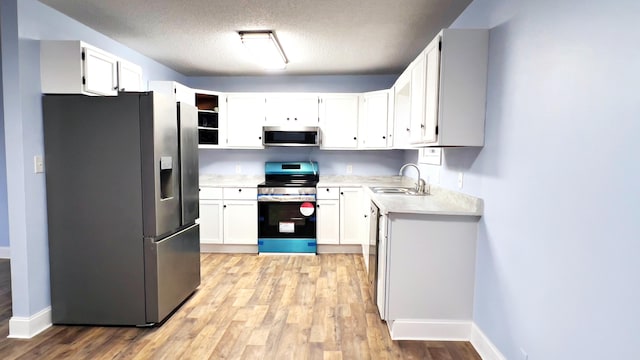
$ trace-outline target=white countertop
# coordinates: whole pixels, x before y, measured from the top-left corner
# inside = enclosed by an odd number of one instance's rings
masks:
[[[404,213],[432,215],[480,216],[483,214],[483,200],[464,194],[452,191],[433,185],[431,185],[430,195],[422,196],[414,195],[392,194],[377,194],[372,192],[368,186],[366,189],[372,200],[379,207],[381,214],[398,213]]]
[[[415,180],[411,178],[402,176],[321,176],[317,187],[363,187],[372,200],[379,208],[382,214],[399,213],[469,216],[481,216],[483,212],[483,200],[472,196],[442,188],[436,185],[430,185],[430,195],[423,196],[396,194],[378,194],[371,191],[370,187],[379,187],[383,186],[394,187],[400,186],[411,187],[415,185]],[[217,175],[205,174],[200,176],[200,187],[254,187],[265,180],[263,175]]]

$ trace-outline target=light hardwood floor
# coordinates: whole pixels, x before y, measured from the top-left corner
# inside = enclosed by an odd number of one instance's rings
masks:
[[[9,319],[11,315],[10,281],[8,260],[0,260],[0,359],[279,359],[378,359],[481,360],[469,342],[440,342],[392,341],[369,296],[361,255],[337,254],[310,256],[264,256],[237,254],[202,254],[202,285],[162,326],[153,328],[117,327],[53,326],[30,340],[7,339]]]

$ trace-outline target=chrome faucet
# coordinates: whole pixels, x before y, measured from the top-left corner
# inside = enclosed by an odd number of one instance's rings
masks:
[[[418,181],[416,182],[416,186],[415,191],[419,194],[425,194],[426,187],[426,183],[421,177],[420,171],[418,166],[416,164],[412,163],[407,163],[402,166],[399,171],[399,174],[401,177],[405,168],[411,166],[415,168],[417,172],[418,176]]]

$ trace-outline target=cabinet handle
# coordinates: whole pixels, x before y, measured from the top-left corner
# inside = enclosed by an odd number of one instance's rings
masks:
[[[289,121],[290,119],[291,118],[287,117],[286,120]]]
[[[358,138],[354,137],[353,139],[356,140]]]
[[[386,136],[382,136],[383,139],[386,139]]]
[[[243,189],[238,189],[238,192],[241,192],[242,190]]]
[[[367,214],[364,214],[364,217],[367,218]]]
[[[257,138],[259,139],[260,140],[261,140],[261,136]]]
[[[406,131],[410,131],[410,128],[406,128]]]
[[[320,208],[320,206],[321,205],[317,204],[317,208]]]
[[[423,124],[421,124],[421,128],[424,129],[425,127],[425,125]]]
[[[340,192],[340,195],[344,195],[344,192]]]
[[[298,117],[294,118],[295,121],[299,120],[296,118]]]
[[[226,208],[227,207],[226,203],[224,206],[223,204],[223,208]]]
[[[331,189],[327,188],[326,191],[329,192],[330,190]]]

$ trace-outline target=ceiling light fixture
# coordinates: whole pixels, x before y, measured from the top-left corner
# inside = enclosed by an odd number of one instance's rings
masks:
[[[273,31],[239,31],[240,38],[245,47],[250,53],[254,60],[267,69],[284,69],[288,61]]]

